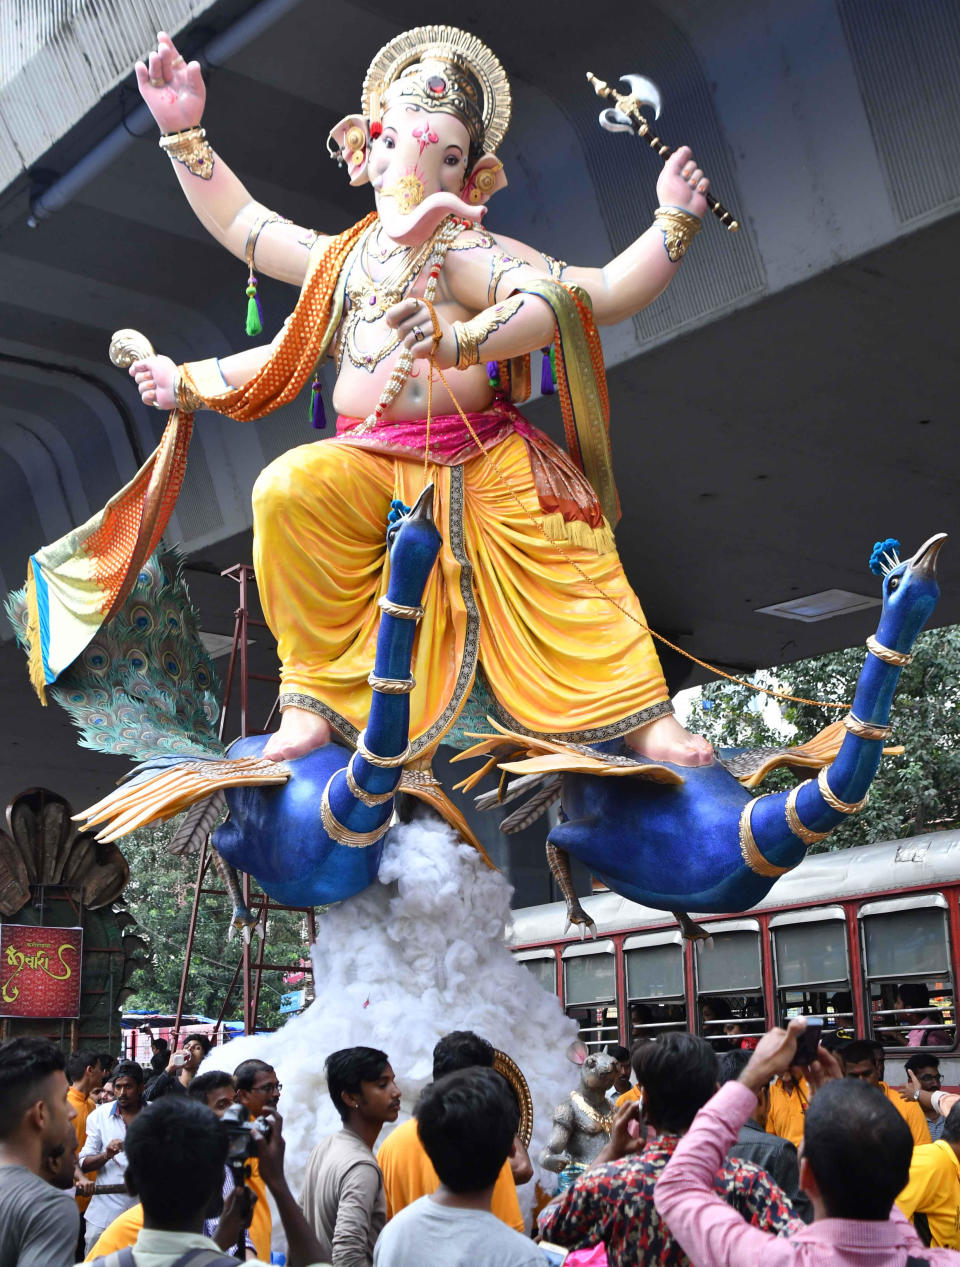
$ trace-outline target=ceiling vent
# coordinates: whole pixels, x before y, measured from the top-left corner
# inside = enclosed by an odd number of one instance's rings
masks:
[[[759,613],[810,623],[849,614],[880,605],[881,599],[838,589],[828,589],[810,595],[799,597],[780,603],[755,609]]]

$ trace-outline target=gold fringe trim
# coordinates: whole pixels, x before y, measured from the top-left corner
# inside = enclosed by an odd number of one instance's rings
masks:
[[[26,600],[28,619],[26,637],[29,644],[28,663],[29,679],[43,706],[47,706],[46,683],[42,657],[42,648],[39,623],[39,615],[32,559],[28,564],[28,572],[26,582]]]
[[[601,554],[610,552],[616,549],[614,535],[605,517],[601,527],[595,528],[581,520],[566,521],[560,511],[543,516],[541,522],[545,535],[552,541],[565,541],[573,545]]]

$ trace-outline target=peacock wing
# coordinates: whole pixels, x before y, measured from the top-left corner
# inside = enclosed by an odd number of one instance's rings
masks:
[[[771,771],[781,768],[787,768],[800,775],[812,769],[817,770],[828,765],[835,759],[848,732],[842,718],[825,727],[809,740],[796,746],[766,747],[754,749],[727,749],[720,752],[717,758],[721,765],[747,788],[756,788]],[[898,755],[904,751],[901,745],[883,748],[884,755]]]

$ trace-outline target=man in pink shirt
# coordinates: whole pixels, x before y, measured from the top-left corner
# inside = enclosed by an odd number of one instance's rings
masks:
[[[774,1237],[750,1225],[714,1192],[716,1169],[755,1107],[759,1091],[773,1078],[789,1069],[806,1022],[801,1018],[764,1036],[739,1080],[725,1084],[701,1110],[665,1168],[654,1190],[655,1207],[675,1238],[698,1267],[738,1267],[759,1262],[765,1267],[943,1267],[960,1267],[960,1252],[925,1248],[913,1228],[894,1206],[894,1200],[907,1181],[912,1151],[910,1131],[891,1103],[875,1088],[844,1078],[834,1057],[822,1047],[806,1074],[812,1097],[806,1115],[799,1184],[812,1201],[815,1222],[789,1239]]]

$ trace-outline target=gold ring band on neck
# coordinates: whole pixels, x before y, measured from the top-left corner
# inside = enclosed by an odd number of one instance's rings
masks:
[[[393,798],[400,789],[399,783],[390,791],[379,794],[366,791],[356,781],[352,767],[355,754],[353,754],[350,759],[345,770],[346,781],[351,794],[366,806],[372,808],[385,803]]]
[[[863,721],[851,712],[844,717],[843,723],[847,730],[856,736],[871,741],[883,741],[889,738],[892,732],[892,726],[882,726]]]
[[[394,768],[403,766],[410,758],[412,745],[408,742],[403,751],[396,756],[386,757],[371,753],[365,742],[365,728],[357,737],[355,743],[356,753],[371,765],[381,768]]]
[[[830,788],[827,776],[828,768],[823,766],[818,773],[817,779],[818,787],[823,798],[830,807],[838,812],[845,814],[854,814],[863,810],[869,802],[869,791],[859,802],[850,803],[840,800]]]
[[[378,605],[383,612],[396,618],[420,621],[424,613],[424,606],[410,606],[395,603],[385,596],[378,599]]]
[[[798,795],[802,788],[813,782],[812,780],[806,780],[793,788],[788,795],[785,806],[785,812],[787,825],[792,834],[808,846],[821,841],[830,834],[829,830],[824,832],[817,832],[807,827],[800,818],[796,807]]]
[[[382,677],[371,671],[367,679],[369,685],[376,691],[386,694],[408,694],[414,690],[416,683],[413,675],[403,679]]]
[[[337,843],[349,848],[366,848],[378,842],[389,830],[392,816],[382,825],[368,832],[354,832],[342,825],[334,814],[329,804],[329,791],[330,783],[328,782],[322,795],[320,808],[322,824],[329,837]]]
[[[754,798],[744,806],[741,814],[739,828],[739,841],[741,854],[745,863],[751,871],[758,875],[770,878],[777,878],[793,868],[778,866],[768,861],[760,851],[753,834],[751,819],[753,807],[759,798]]]
[[[884,662],[893,666],[900,667],[910,664],[913,658],[911,654],[897,651],[881,644],[872,633],[866,640],[866,647],[874,656]]]

